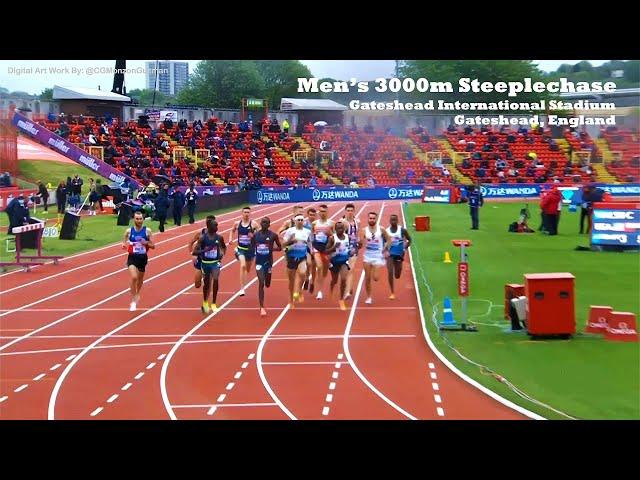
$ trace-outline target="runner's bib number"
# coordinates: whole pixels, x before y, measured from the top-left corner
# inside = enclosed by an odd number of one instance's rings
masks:
[[[267,244],[261,243],[262,244],[258,244],[256,250],[257,254],[262,255],[269,255],[270,251],[269,252],[269,247]]]
[[[133,247],[132,250],[134,254],[146,254],[146,250],[145,246],[141,243],[140,242],[137,242],[133,243]]]

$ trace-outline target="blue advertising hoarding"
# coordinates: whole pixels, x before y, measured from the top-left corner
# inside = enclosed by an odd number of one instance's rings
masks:
[[[421,186],[400,186],[388,188],[388,187],[368,189],[343,188],[290,189],[271,188],[249,191],[249,202],[257,204],[319,202],[377,200],[416,199],[421,199],[423,194],[424,188]]]
[[[593,209],[592,222],[591,241],[592,245],[604,245],[627,246],[636,247],[640,246],[640,210],[632,208],[620,208],[618,205],[616,208],[597,208]],[[633,208],[634,204],[626,204]]]
[[[327,187],[304,189],[277,187],[264,188],[260,190],[250,191],[250,202],[260,204],[307,202],[377,200],[416,199],[422,199],[424,187],[420,185],[402,185],[395,187],[361,188],[331,188]],[[491,184],[481,186],[481,191],[484,199],[515,198],[539,198],[541,189],[548,189],[552,185],[528,184]],[[640,196],[640,184],[609,185],[603,184],[594,184],[616,197],[625,196]],[[428,202],[449,203],[451,193],[448,185],[440,186],[427,186],[426,197]],[[573,196],[580,191],[582,185],[577,184],[570,186],[558,186],[563,196],[563,203],[567,204],[572,202]]]

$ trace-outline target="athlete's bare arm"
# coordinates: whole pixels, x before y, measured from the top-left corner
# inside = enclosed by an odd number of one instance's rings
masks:
[[[142,239],[142,244],[147,246],[148,248],[155,249],[155,244],[152,239],[152,232],[151,230],[148,226],[146,230],[148,239],[146,241]]]
[[[280,240],[278,236],[276,234],[274,237],[274,244],[279,248],[273,248],[273,251],[282,251],[283,248],[280,242]]]
[[[200,239],[201,234],[200,233],[196,233],[189,243],[188,247],[189,253],[193,255],[194,253],[194,248],[196,244]]]
[[[407,229],[405,228],[402,229],[402,233],[403,237],[407,240],[406,247],[404,248],[409,248],[411,244],[412,241]]]

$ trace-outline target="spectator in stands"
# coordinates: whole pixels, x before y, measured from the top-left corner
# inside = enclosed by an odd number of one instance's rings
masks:
[[[428,167],[426,167],[423,169],[422,176],[423,181],[427,181],[432,175],[432,174]]]
[[[374,128],[371,124],[367,124],[363,129],[364,133],[367,134],[373,134],[374,132]]]
[[[452,175],[446,166],[443,166],[442,169],[442,174],[447,178],[448,178]]]
[[[449,123],[451,124],[447,127],[447,131],[450,133],[457,133],[457,128],[453,123]]]
[[[312,187],[317,187],[318,183],[318,180],[316,175],[314,174],[309,181],[309,186]]]
[[[480,167],[475,170],[475,177],[480,178],[484,178],[486,174],[486,172],[484,168],[482,167]]]
[[[11,176],[8,171],[1,175],[0,182],[0,187],[11,187],[12,185],[12,180]]]
[[[462,164],[462,168],[467,169],[468,169],[472,168],[472,164],[469,158],[464,158]]]
[[[466,126],[464,129],[464,133],[465,135],[469,135],[473,134],[473,127],[469,126]]]
[[[288,134],[290,126],[290,125],[287,119],[286,119],[282,122],[282,126],[283,132]]]

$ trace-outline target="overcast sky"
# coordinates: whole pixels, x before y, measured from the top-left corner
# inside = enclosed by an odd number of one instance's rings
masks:
[[[114,69],[115,60],[46,60],[38,61],[0,60],[0,86],[12,91],[25,91],[32,94],[38,94],[46,88],[51,88],[55,84],[63,86],[94,88],[110,91],[113,84],[113,73],[88,72],[89,69]],[[302,60],[309,68],[314,76],[321,78],[328,77],[338,79],[348,79],[353,77],[359,80],[370,80],[380,77],[388,77],[393,75],[395,65],[394,60]],[[145,87],[145,74],[133,72],[125,74],[125,84],[128,90]],[[536,60],[542,70],[554,71],[563,63],[575,64],[581,60]],[[127,69],[144,69],[146,60],[127,60]],[[189,69],[191,73],[199,60],[181,60],[189,62]],[[588,60],[595,66],[601,65],[609,60]],[[50,71],[50,67],[68,70]],[[31,72],[23,73],[22,69],[32,69]],[[43,72],[36,72],[36,68],[42,68]]]

